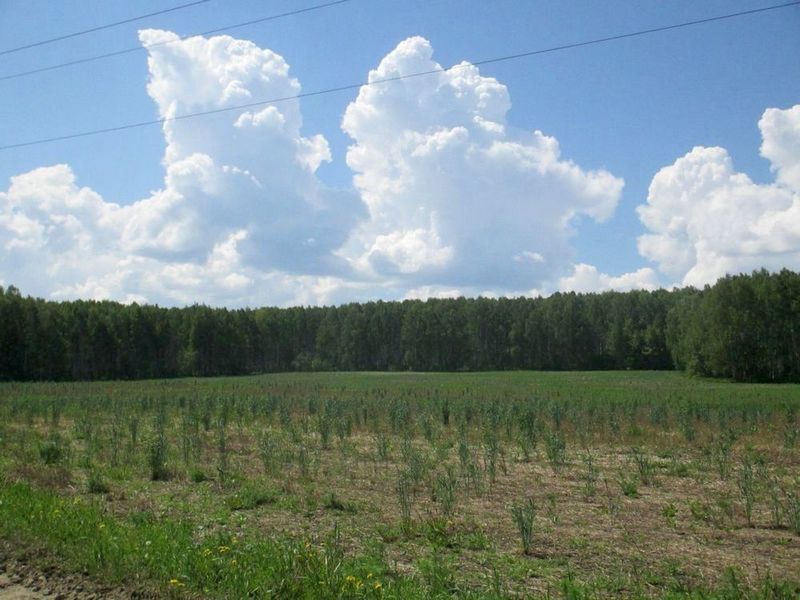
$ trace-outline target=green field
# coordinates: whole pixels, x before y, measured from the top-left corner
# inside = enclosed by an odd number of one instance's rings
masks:
[[[798,597],[800,582],[800,385],[748,385],[689,378],[672,372],[462,373],[458,374],[358,373],[283,374],[221,379],[185,379],[133,382],[0,384],[0,535],[11,552],[36,554],[101,581],[164,597],[387,598],[476,597]]]

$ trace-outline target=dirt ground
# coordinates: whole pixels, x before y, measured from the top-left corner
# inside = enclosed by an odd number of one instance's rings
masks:
[[[0,600],[104,600],[141,599],[155,597],[140,591],[129,592],[125,590],[101,585],[82,574],[68,574],[61,572],[55,563],[43,557],[32,560],[25,556],[17,557],[11,556],[7,548],[0,544]]]

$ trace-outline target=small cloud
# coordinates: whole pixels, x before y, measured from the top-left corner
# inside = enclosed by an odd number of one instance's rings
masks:
[[[528,251],[526,250],[519,254],[514,256],[513,259],[516,262],[523,263],[527,262],[535,264],[541,263],[545,263],[545,258],[541,253]]]
[[[612,276],[599,272],[595,266],[583,263],[574,265],[572,275],[558,279],[558,290],[565,292],[571,291],[578,292],[628,291],[636,289],[652,290],[659,287],[657,276],[654,270],[650,268],[643,268],[636,271],[618,276]]]
[[[463,296],[460,290],[438,286],[422,286],[407,291],[403,297],[404,300],[425,300],[433,298],[436,299],[448,299],[457,298]]]

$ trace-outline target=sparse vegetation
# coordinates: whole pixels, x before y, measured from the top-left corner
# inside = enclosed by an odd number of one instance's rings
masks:
[[[113,582],[136,576],[167,596],[245,597],[251,594],[285,598],[383,598],[564,596],[569,597],[791,597],[800,591],[796,569],[800,556],[800,448],[786,442],[787,430],[796,430],[800,395],[797,386],[743,385],[689,378],[675,373],[514,373],[444,375],[336,373],[117,383],[0,384],[0,535],[20,549],[38,547],[62,557],[67,567]]]

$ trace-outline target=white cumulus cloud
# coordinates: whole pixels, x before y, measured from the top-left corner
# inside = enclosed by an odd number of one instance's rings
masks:
[[[354,183],[369,210],[369,218],[356,229],[340,253],[364,276],[387,277],[411,290],[412,296],[435,285],[474,291],[489,289],[510,292],[538,287],[568,271],[573,258],[571,221],[579,213],[600,221],[611,217],[620,196],[624,181],[603,170],[585,170],[561,156],[557,140],[539,131],[520,131],[509,126],[505,119],[511,104],[507,88],[493,78],[481,75],[478,68],[465,62],[437,74],[378,83],[382,80],[441,69],[427,40],[415,36],[399,43],[368,76],[373,85],[364,86],[345,112],[342,127],[354,140],[347,154],[347,163],[355,173]]]
[[[646,204],[637,208],[641,221],[649,231],[638,239],[639,253],[658,264],[658,269],[680,284],[701,286],[727,274],[752,271],[763,267],[772,270],[784,268],[800,269],[800,104],[786,110],[772,108],[765,111],[759,123],[763,141],[760,154],[770,161],[776,180],[771,184],[756,184],[744,173],[737,172],[727,151],[718,147],[696,147],[673,164],[660,170],[652,180]]]
[[[560,288],[595,290],[655,286],[655,274],[650,268],[614,278],[573,260],[574,220],[580,215],[602,222],[614,213],[624,182],[604,170],[588,170],[563,157],[557,139],[538,130],[523,131],[506,122],[511,103],[507,87],[466,62],[428,76],[377,83],[384,79],[440,69],[428,40],[417,37],[404,40],[383,59],[345,111],[341,127],[353,140],[345,160],[354,173],[354,190],[332,190],[319,181],[317,169],[333,158],[324,136],[304,134],[300,103],[296,99],[235,109],[239,105],[297,95],[301,89],[283,56],[229,36],[180,38],[169,31],[143,30],[139,39],[149,47],[147,91],[164,121],[163,187],[130,205],[119,205],[84,187],[68,165],[48,166],[14,177],[0,197],[0,277],[29,293],[57,298],[87,297],[170,304],[201,302],[230,305],[313,304],[373,299],[466,295],[533,294]],[[777,173],[776,194],[785,194],[798,175],[786,122],[797,118],[767,111],[761,122],[766,141],[762,151],[772,162]],[[773,245],[791,233],[785,224],[762,219],[759,226],[770,230]],[[210,112],[202,118],[169,120],[191,112]],[[652,243],[680,246],[681,236]],[[646,217],[657,225],[664,219],[655,213]]]
[[[248,42],[225,36],[181,40],[172,32],[145,29],[139,36],[143,44],[168,43],[149,48],[149,94],[155,102],[160,116],[167,119],[193,112],[222,111],[207,117],[164,122],[164,186],[150,196],[124,207],[105,200],[91,189],[77,186],[77,178],[68,165],[45,167],[12,178],[9,189],[0,193],[0,261],[3,277],[28,293],[57,297],[84,297],[174,303],[210,302],[222,304],[294,303],[324,299],[348,265],[332,253],[345,241],[359,216],[366,213],[356,192],[327,189],[317,178],[316,169],[332,157],[323,135],[303,136],[299,103],[296,99],[225,112],[236,105],[299,94],[300,86],[283,57]]]
[[[120,209],[117,205],[105,202],[98,194],[88,188],[78,186],[74,175],[67,165],[57,165],[38,169],[12,178],[8,190],[0,193],[0,255],[4,279],[26,292],[37,290],[54,290],[61,286],[86,279],[95,272],[112,270],[119,257],[106,249],[115,246],[118,233],[114,223]]]
[[[164,190],[143,204],[131,207],[124,233],[125,247],[138,252],[203,261],[215,245],[240,229],[248,233],[238,244],[242,263],[259,268],[273,268],[295,273],[324,273],[338,268],[332,253],[343,243],[363,207],[355,194],[327,190],[314,174],[321,163],[332,160],[327,142],[322,135],[303,137],[299,103],[297,99],[194,119],[169,121],[164,123],[166,177]],[[248,42],[226,36],[196,37],[180,41],[174,33],[147,29],[139,33],[142,44],[169,43],[149,48],[150,81],[147,88],[163,118],[194,112],[224,109],[259,100],[294,96],[300,92],[300,83],[289,75],[289,66],[281,56]]]

